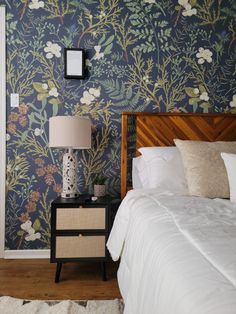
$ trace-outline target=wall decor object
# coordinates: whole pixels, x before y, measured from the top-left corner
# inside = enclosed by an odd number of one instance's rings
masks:
[[[64,75],[66,79],[84,79],[85,77],[85,53],[83,49],[71,48],[64,48],[64,65],[65,75]]]
[[[89,119],[84,117],[62,116],[57,116],[49,118],[49,146],[59,148],[68,148],[68,150],[63,156],[63,187],[61,195],[64,198],[73,198],[79,196],[78,192],[77,175],[77,155],[73,151],[73,149],[87,149],[91,148],[91,123]]]

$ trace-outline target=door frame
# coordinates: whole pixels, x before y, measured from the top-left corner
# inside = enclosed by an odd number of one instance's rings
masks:
[[[0,141],[0,199],[0,258],[4,258],[5,240],[5,199],[6,165],[6,26],[6,22],[0,24],[0,83]],[[0,6],[0,21],[6,21],[6,10],[5,6]]]

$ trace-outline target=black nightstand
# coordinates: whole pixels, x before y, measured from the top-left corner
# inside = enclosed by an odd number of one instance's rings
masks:
[[[106,248],[106,244],[115,215],[120,203],[119,199],[108,196],[99,198],[95,201],[92,201],[90,195],[80,195],[80,197],[72,199],[67,199],[59,197],[52,202],[51,207],[51,263],[57,263],[55,282],[59,282],[62,265],[64,262],[87,261],[92,261],[101,262],[102,268],[102,277],[105,282],[106,278],[106,262],[108,258],[108,252]]]

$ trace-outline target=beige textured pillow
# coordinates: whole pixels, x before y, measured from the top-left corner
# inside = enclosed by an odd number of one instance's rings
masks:
[[[228,179],[225,166],[220,154],[221,152],[230,153],[236,153],[236,142],[212,142],[181,140],[175,139],[174,141],[181,154],[183,161],[189,191],[189,195],[212,198],[229,198],[230,196]]]

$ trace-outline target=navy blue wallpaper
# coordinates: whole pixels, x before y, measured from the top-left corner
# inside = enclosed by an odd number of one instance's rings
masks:
[[[125,111],[169,111],[192,112],[236,112],[236,44],[236,0],[88,0],[12,0],[0,1],[7,6],[7,136],[7,198],[6,221],[6,249],[40,249],[49,248],[50,232],[50,202],[61,192],[61,176],[62,152],[48,147],[48,118],[54,115],[89,115],[93,124],[93,146],[91,150],[79,154],[79,191],[91,190],[93,180],[96,173],[101,173],[108,178],[110,192],[116,194],[119,190],[120,154],[120,112]],[[64,68],[63,47],[77,47],[86,49],[87,78],[83,80],[64,80],[63,75]],[[9,93],[20,93],[20,108],[9,108]]]

